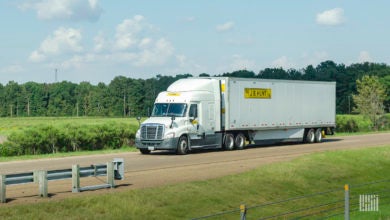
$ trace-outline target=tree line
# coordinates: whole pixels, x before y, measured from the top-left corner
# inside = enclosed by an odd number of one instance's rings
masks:
[[[117,76],[109,84],[101,83],[94,85],[88,82],[82,82],[78,84],[66,81],[54,83],[44,83],[28,82],[21,84],[11,80],[5,85],[0,84],[0,117],[52,116],[85,116],[132,117],[149,115],[152,109],[154,100],[159,92],[166,90],[169,85],[179,79],[194,76],[188,73],[174,76],[164,76],[160,75],[147,79],[135,79],[123,76]],[[383,105],[388,113],[390,109],[390,68],[387,64],[371,63],[362,63],[352,64],[348,66],[330,61],[325,61],[314,67],[310,65],[302,69],[265,68],[257,73],[252,71],[242,70],[220,74],[201,73],[199,77],[220,76],[273,79],[328,81],[336,81],[336,111],[339,115],[352,113],[355,105],[352,97],[357,91],[356,81],[366,75],[378,77],[386,89],[386,98]]]

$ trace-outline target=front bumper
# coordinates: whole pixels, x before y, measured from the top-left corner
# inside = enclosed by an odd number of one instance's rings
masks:
[[[176,150],[177,148],[178,138],[174,137],[176,138],[164,139],[162,141],[150,140],[143,140],[137,139],[135,140],[135,144],[137,149],[159,150]]]

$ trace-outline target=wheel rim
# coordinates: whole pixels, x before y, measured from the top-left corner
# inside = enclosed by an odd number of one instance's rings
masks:
[[[322,140],[322,132],[320,129],[316,131],[316,140],[317,142],[321,142]]]
[[[226,149],[230,150],[233,149],[234,145],[234,139],[233,135],[229,134],[227,134],[225,138],[225,145]]]
[[[236,138],[236,146],[238,149],[242,149],[244,146],[245,139],[242,135],[238,135]]]
[[[182,151],[183,152],[187,152],[188,148],[187,142],[184,138],[180,143],[180,147]]]
[[[313,129],[311,129],[308,131],[307,138],[307,142],[309,143],[313,143],[315,139],[315,134]]]

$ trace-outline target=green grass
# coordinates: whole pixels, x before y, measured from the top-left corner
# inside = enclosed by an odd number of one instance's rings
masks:
[[[271,164],[237,175],[232,175],[207,181],[199,181],[146,189],[130,190],[113,194],[86,196],[55,201],[23,205],[0,206],[0,218],[5,219],[188,219],[225,211],[238,209],[241,203],[250,206],[328,190],[337,190],[333,193],[323,194],[325,195],[263,208],[256,208],[248,210],[247,219],[259,219],[265,214],[270,215],[277,214],[287,210],[296,209],[343,198],[344,194],[343,188],[346,183],[353,185],[389,178],[390,174],[390,145],[383,147],[343,151],[334,151],[304,156],[289,162]],[[371,213],[352,213],[352,219],[390,219],[390,205],[382,204],[379,212]],[[390,189],[388,185],[378,184],[371,187],[351,188],[351,195],[355,200],[358,193],[366,193],[386,187]],[[217,219],[239,219],[239,212],[218,217]],[[342,215],[335,219],[343,219]],[[390,196],[388,191],[386,196]]]
[[[94,117],[23,117],[15,118],[17,117],[12,118],[6,117],[8,118],[0,118],[0,136],[7,136],[13,132],[23,129],[25,127],[40,125],[48,125],[46,124],[55,125],[68,124],[79,125],[83,124],[92,125],[99,125],[108,123],[113,122],[129,122],[130,125],[134,125],[138,126],[138,121],[134,118],[116,118]]]
[[[352,136],[361,135],[372,134],[385,133],[389,133],[390,131],[388,130],[384,130],[386,131],[375,131],[359,132],[336,132],[334,136],[338,137],[343,136]],[[331,136],[326,136],[329,137],[333,137]]]

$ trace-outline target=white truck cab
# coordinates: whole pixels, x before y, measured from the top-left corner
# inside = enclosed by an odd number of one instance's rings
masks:
[[[160,93],[156,99],[152,113],[150,118],[143,122],[136,135],[136,146],[143,154],[147,154],[154,150],[170,150],[175,151],[179,154],[186,154],[188,150],[196,148],[221,147],[221,134],[216,132],[220,131],[221,124],[220,107],[221,100],[220,93],[220,81],[215,79],[205,78],[195,78],[193,79],[179,80],[168,87],[167,91]]]

